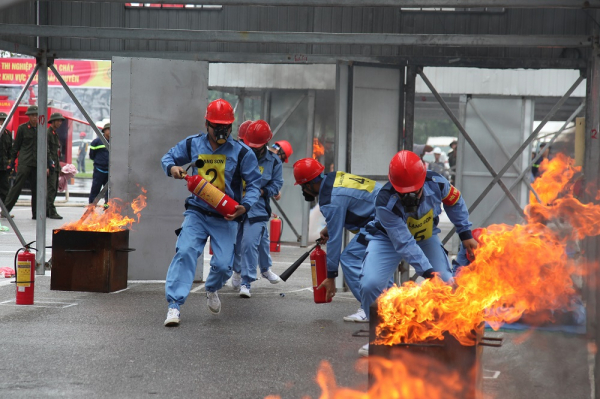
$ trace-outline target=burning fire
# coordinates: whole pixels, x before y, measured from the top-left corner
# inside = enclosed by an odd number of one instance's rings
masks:
[[[378,357],[371,357],[367,359],[362,359],[357,362],[357,369],[366,371],[368,362],[373,379],[373,383],[366,392],[338,386],[330,363],[326,361],[321,362],[316,380],[322,391],[320,399],[388,399],[392,398],[403,399],[454,399],[463,397],[462,393],[465,388],[462,377],[457,370],[452,370],[431,358],[403,352],[397,354],[395,358],[390,360]],[[279,396],[271,395],[264,399],[280,399]]]
[[[321,143],[318,138],[315,137],[313,140],[313,154],[312,159],[317,159],[323,155],[324,155],[325,151],[324,147]]]
[[[566,254],[567,244],[575,240],[600,234],[600,205],[583,204],[573,197],[570,181],[579,171],[572,159],[560,155],[552,160],[543,162],[539,168],[543,173],[533,185],[544,203],[532,203],[526,209],[527,218],[525,225],[492,225],[481,235],[479,248],[475,251],[476,260],[458,274],[453,285],[446,284],[437,277],[422,284],[408,283],[401,287],[394,287],[380,295],[378,312],[380,318],[375,343],[387,345],[422,342],[434,339],[443,339],[443,334],[446,330],[464,345],[475,345],[474,329],[484,320],[497,330],[502,324],[515,322],[525,313],[533,315],[531,322],[541,323],[553,320],[557,313],[573,308],[575,289],[570,276],[583,274],[584,266],[575,264]]]
[[[108,205],[103,208],[89,205],[80,220],[63,225],[60,229],[65,230],[90,231],[107,232],[115,232],[131,228],[132,223],[139,223],[141,210],[146,207],[146,198],[147,189],[141,188],[143,193],[131,202],[130,206],[138,220],[125,215],[127,206],[121,199],[116,198],[108,200]]]

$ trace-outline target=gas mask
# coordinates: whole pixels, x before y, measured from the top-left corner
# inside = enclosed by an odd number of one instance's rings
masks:
[[[258,160],[262,159],[266,154],[266,147],[264,146],[260,148],[252,148],[253,151],[255,155]]]
[[[410,192],[412,193],[400,194],[400,202],[404,207],[407,213],[412,213],[417,212],[421,199],[418,192]]]
[[[227,141],[229,134],[230,125],[215,125],[209,124],[209,126],[213,128],[216,142],[220,145],[224,144]]]
[[[314,201],[316,197],[309,194],[304,191],[302,191],[302,193],[305,199],[305,201],[310,202]]]

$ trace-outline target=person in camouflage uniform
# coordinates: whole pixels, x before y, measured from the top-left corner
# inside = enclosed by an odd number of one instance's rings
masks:
[[[14,162],[18,155],[17,175],[13,186],[10,190],[6,199],[5,205],[9,212],[10,212],[16,203],[20,195],[25,182],[29,180],[31,191],[31,199],[32,219],[36,219],[37,199],[37,138],[38,106],[29,106],[25,114],[29,117],[29,121],[19,126],[15,138],[11,153],[11,161]]]
[[[0,200],[5,201],[10,187],[9,178],[11,171],[11,163],[12,137],[12,133],[6,129],[0,134]],[[0,125],[4,123],[8,116],[5,112],[0,112]]]
[[[48,138],[47,137],[49,173],[47,180],[47,205],[46,214],[49,219],[62,219],[63,217],[58,214],[54,202],[57,194],[60,169],[60,144],[58,130],[62,124],[65,118],[59,113],[54,113],[50,116],[49,121],[50,125],[47,130]]]

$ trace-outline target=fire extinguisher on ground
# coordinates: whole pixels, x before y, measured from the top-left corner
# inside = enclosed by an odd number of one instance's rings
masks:
[[[332,298],[327,299],[327,293],[326,289],[316,289],[327,277],[326,253],[318,243],[310,256],[313,286],[314,303],[327,303],[332,301]]]
[[[270,252],[280,252],[280,248],[282,232],[282,220],[275,214],[273,214],[273,218],[270,222]]]
[[[27,244],[24,248],[19,249],[15,255],[15,266],[16,300],[16,305],[33,305],[34,303],[35,266],[35,254],[29,250],[32,243]]]

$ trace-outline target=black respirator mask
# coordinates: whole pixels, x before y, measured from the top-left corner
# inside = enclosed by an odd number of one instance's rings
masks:
[[[421,201],[421,197],[419,196],[420,192],[410,192],[412,193],[400,194],[400,202],[404,207],[407,213],[412,213],[417,212],[419,206]]]
[[[216,142],[220,145],[224,144],[227,140],[229,135],[230,125],[220,125],[214,126],[216,125],[209,124],[209,126],[213,128]]]
[[[252,150],[254,153],[257,159],[262,159],[266,154],[266,146],[263,146],[259,148],[252,148]]]
[[[304,191],[302,191],[302,193],[305,199],[305,201],[310,202],[314,201],[316,197],[309,194]]]

